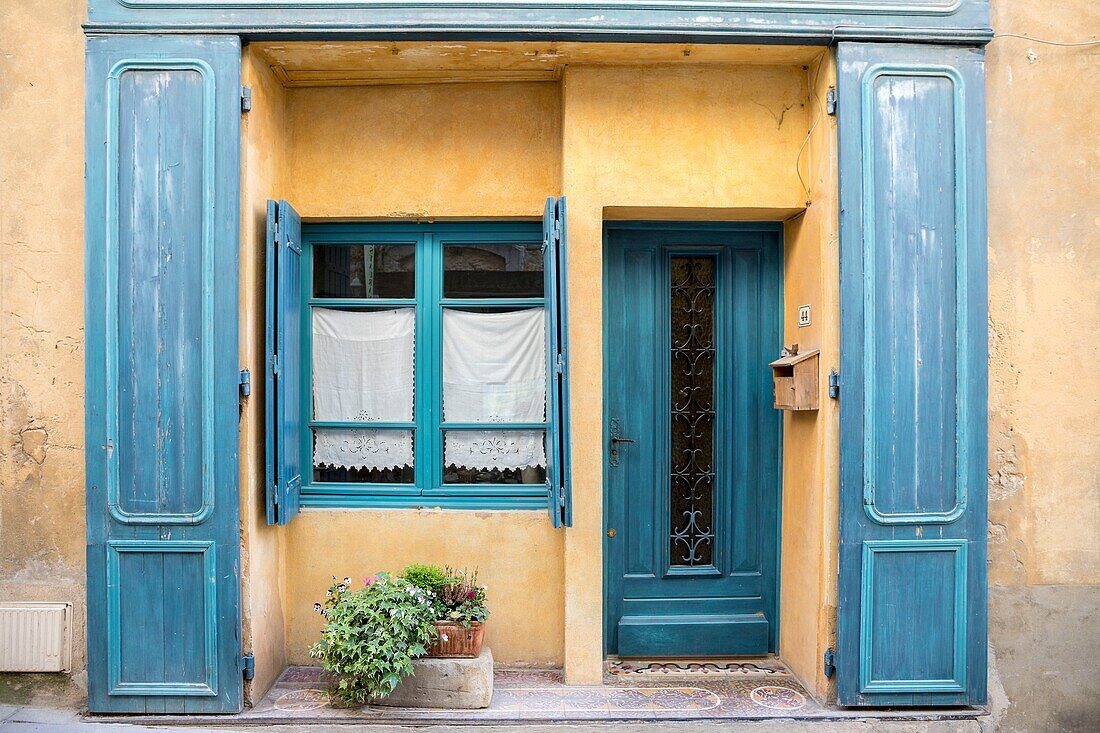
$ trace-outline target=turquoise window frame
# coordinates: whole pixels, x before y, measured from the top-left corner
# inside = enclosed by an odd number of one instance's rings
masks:
[[[525,307],[545,309],[551,305],[545,292],[541,298],[445,298],[443,291],[443,253],[447,246],[477,243],[521,244],[539,246],[545,252],[542,225],[534,221],[489,222],[399,223],[342,223],[302,224],[302,286],[301,449],[309,469],[302,472],[301,505],[307,507],[518,509],[547,510],[547,484],[443,484],[443,434],[449,430],[499,430],[536,429],[551,434],[550,414],[540,423],[448,423],[442,419],[442,314],[445,307]],[[414,420],[409,422],[318,422],[312,416],[312,309],[316,307],[355,308],[365,310],[406,307],[416,307]],[[337,427],[412,430],[414,442],[414,480],[412,484],[314,482],[312,430],[318,427]],[[352,246],[366,242],[415,246],[414,298],[313,298],[314,246]]]

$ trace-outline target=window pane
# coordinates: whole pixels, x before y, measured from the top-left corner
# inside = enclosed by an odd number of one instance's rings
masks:
[[[448,245],[444,247],[444,296],[450,298],[534,297],[543,297],[543,254],[541,244],[486,244]]]
[[[414,483],[414,451],[412,431],[403,430],[339,429],[319,428],[314,430],[313,453],[313,482],[396,483]]]
[[[501,430],[493,431],[483,431],[451,430],[444,433],[444,483],[483,484],[489,483],[510,484],[542,484],[546,479],[545,432],[540,430],[524,431]]]
[[[415,308],[363,311],[314,308],[312,313],[313,419],[318,421],[405,422],[413,420],[415,337]]]
[[[313,250],[313,296],[323,298],[415,298],[415,246],[411,244],[354,244],[350,245],[314,245]]]
[[[444,420],[451,422],[505,423],[516,422],[541,422],[545,420],[546,379],[545,313],[543,308],[518,309],[443,310],[443,402]]]

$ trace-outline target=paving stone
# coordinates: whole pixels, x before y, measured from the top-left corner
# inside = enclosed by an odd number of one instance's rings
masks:
[[[462,709],[489,708],[493,693],[493,659],[489,647],[483,647],[481,655],[474,659],[447,659],[425,658],[413,660],[414,675],[401,681],[392,694],[376,704],[391,707]]]

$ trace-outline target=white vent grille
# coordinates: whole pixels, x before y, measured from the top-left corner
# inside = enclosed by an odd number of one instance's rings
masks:
[[[71,627],[72,605],[68,603],[0,602],[0,671],[11,672],[66,672],[70,671],[71,647]]]

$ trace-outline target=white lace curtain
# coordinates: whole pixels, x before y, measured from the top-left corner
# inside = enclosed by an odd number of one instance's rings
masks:
[[[484,313],[443,309],[443,395],[445,419],[450,422],[542,422],[545,418],[546,390],[546,359],[543,309],[536,308],[500,313]],[[543,430],[487,430],[483,431],[448,431],[445,437],[444,459],[446,464],[469,469],[518,469],[546,465]]]
[[[314,419],[320,421],[413,421],[414,379],[415,310],[411,308],[379,311],[343,311],[316,307],[312,312]],[[413,465],[413,444],[411,431],[396,430],[318,428],[316,432],[314,466],[370,469],[391,469]]]
[[[447,309],[443,310],[443,418],[450,422],[496,423],[545,421],[546,397],[546,360],[543,310],[538,308],[499,313],[481,313]],[[312,325],[314,418],[319,421],[410,421],[414,420],[415,312],[413,308],[379,311],[348,311],[314,308]],[[406,430],[317,428],[313,462],[315,466],[369,469],[391,469],[414,465],[412,433]],[[546,465],[543,430],[474,430],[446,432],[443,457],[446,464],[469,469],[519,469]]]

